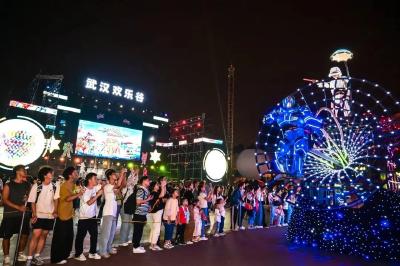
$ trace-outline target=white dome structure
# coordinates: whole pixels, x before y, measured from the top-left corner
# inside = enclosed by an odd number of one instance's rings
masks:
[[[253,179],[259,178],[259,172],[256,165],[255,154],[255,149],[246,149],[241,152],[237,158],[236,165],[238,172],[243,176],[248,178]],[[263,152],[259,150],[259,154]],[[262,166],[267,167],[267,164]]]

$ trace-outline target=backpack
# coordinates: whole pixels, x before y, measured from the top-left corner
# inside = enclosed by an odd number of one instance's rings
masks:
[[[41,182],[39,185],[38,183],[37,189],[37,193],[36,197],[35,204],[38,202],[39,196],[43,188],[43,184]],[[57,193],[56,192],[56,184],[52,182],[51,183],[53,190],[53,194]]]
[[[133,215],[136,209],[136,196],[138,188],[137,184],[136,186],[135,184],[133,191],[133,193],[129,196],[124,204],[124,213],[126,214]]]

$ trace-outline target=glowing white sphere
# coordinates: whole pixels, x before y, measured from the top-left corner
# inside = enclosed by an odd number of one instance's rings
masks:
[[[0,163],[4,166],[9,168],[20,164],[25,165],[29,165],[38,159],[42,154],[45,148],[46,142],[43,132],[39,126],[32,122],[24,119],[10,119],[0,122]]]
[[[212,182],[220,182],[223,178],[227,171],[228,164],[226,158],[225,154],[222,150],[214,148],[208,151],[207,152],[204,157],[203,162],[203,168],[205,171],[208,179]]]

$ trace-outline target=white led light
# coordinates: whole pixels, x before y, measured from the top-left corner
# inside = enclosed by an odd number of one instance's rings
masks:
[[[93,90],[97,90],[97,80],[91,78],[87,78],[86,81],[86,83],[85,88]]]
[[[123,88],[119,86],[113,86],[112,89],[112,95],[117,96],[121,96],[122,98],[122,92]]]
[[[198,143],[202,142],[216,144],[223,144],[223,141],[222,140],[214,139],[207,138],[203,137],[204,138],[197,138],[193,140],[193,143]]]
[[[57,105],[57,109],[61,110],[66,111],[77,113],[81,113],[81,109],[70,107],[61,105]]]
[[[68,100],[68,96],[59,94],[46,91],[43,91],[43,95],[51,97],[60,99],[64,100]]]
[[[164,117],[157,116],[153,116],[153,119],[156,120],[168,123],[169,121],[169,119]]]
[[[183,141],[179,141],[178,145],[187,145],[188,144],[187,140],[181,140]]]
[[[110,88],[110,84],[105,82],[100,82],[99,88],[99,92],[105,93],[108,94],[110,93],[109,88]]]
[[[158,125],[146,122],[143,122],[143,126],[153,128],[159,128],[159,126]]]
[[[166,143],[160,142],[156,142],[156,146],[163,147],[173,147],[173,143],[172,142]]]
[[[131,100],[133,100],[133,90],[131,89],[125,89],[124,92],[124,98]]]
[[[228,165],[226,159],[225,154],[222,150],[218,149],[210,149],[205,155],[203,161],[203,168],[205,171],[209,180],[213,182],[220,182],[226,174]]]
[[[140,92],[136,92],[135,97],[136,101],[142,103],[144,100],[144,94]]]

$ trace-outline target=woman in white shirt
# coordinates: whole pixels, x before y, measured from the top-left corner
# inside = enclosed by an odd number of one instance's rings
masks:
[[[122,178],[117,181],[116,171],[112,169],[108,169],[105,173],[108,183],[104,186],[103,191],[104,195],[105,203],[103,210],[103,218],[101,226],[100,241],[100,249],[99,254],[104,258],[109,258],[111,254],[116,254],[117,250],[112,247],[113,240],[115,235],[116,227],[117,208],[116,193],[118,193],[121,186]]]

